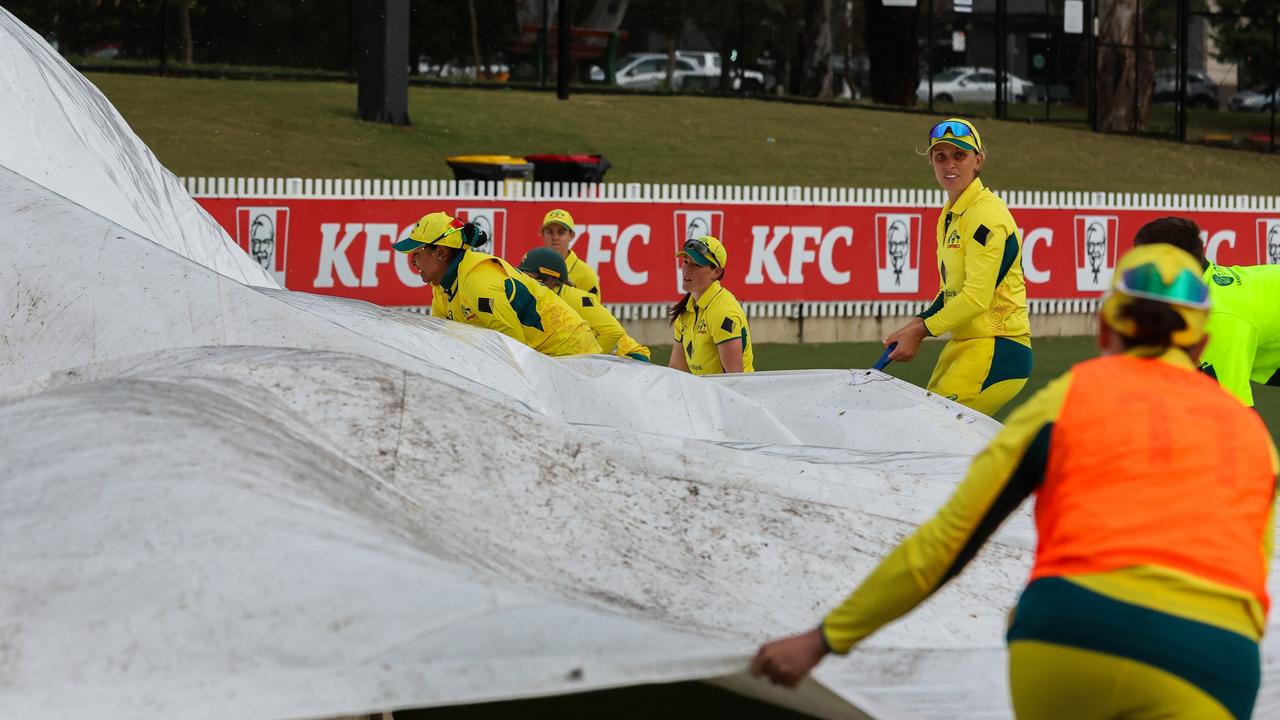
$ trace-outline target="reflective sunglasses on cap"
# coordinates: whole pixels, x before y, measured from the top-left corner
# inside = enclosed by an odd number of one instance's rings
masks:
[[[1154,300],[1176,305],[1200,309],[1210,308],[1209,288],[1199,277],[1188,269],[1183,269],[1169,282],[1165,281],[1156,263],[1145,263],[1122,272],[1115,288],[1119,292],[1134,297]]]
[[[930,130],[930,140],[937,140],[942,139],[948,135],[959,138],[974,137],[973,131],[969,126],[962,122],[951,120],[947,120],[937,124]]]
[[[692,252],[707,260],[712,266],[718,266],[715,254],[707,243],[700,239],[689,239],[683,244],[682,251],[687,253]]]

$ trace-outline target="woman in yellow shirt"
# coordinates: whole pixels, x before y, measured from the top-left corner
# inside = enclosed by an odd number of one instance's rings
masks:
[[[953,117],[935,125],[930,132],[929,159],[937,181],[949,198],[937,222],[940,291],[929,308],[883,341],[886,347],[896,344],[888,359],[909,363],[925,337],[950,333],[926,389],[991,416],[1020,392],[1030,375],[1032,363],[1031,339],[1017,225],[1003,201],[983,185],[979,175],[985,163],[985,150],[978,131],[970,122]]]
[[[687,293],[667,312],[674,329],[674,340],[669,367],[700,375],[754,371],[751,338],[745,314],[735,296],[721,285],[728,252],[716,237],[704,236],[686,242],[677,256],[681,269],[681,287]]]
[[[629,336],[616,318],[595,296],[568,283],[570,274],[563,257],[549,247],[531,249],[522,259],[518,267],[520,271],[533,278],[558,296],[588,323],[604,353],[617,355],[648,363],[651,356],[649,348],[639,343]]]
[[[396,251],[408,254],[410,264],[433,289],[432,315],[498,331],[547,355],[556,356],[600,353],[601,349],[588,324],[555,295],[499,258],[471,249],[486,242],[487,238],[474,224],[464,223],[442,211],[423,216],[406,237],[392,245]]]

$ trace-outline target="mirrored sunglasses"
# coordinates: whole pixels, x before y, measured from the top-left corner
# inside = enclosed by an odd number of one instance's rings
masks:
[[[1122,272],[1117,285],[1117,290],[1131,296],[1155,300],[1177,305],[1201,309],[1207,309],[1210,305],[1209,290],[1206,284],[1194,273],[1187,269],[1180,271],[1171,282],[1166,282],[1157,266],[1153,263],[1146,263]]]

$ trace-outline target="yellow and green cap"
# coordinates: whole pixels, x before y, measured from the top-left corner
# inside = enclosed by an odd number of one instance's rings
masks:
[[[984,152],[981,138],[975,126],[967,120],[956,118],[949,118],[931,127],[929,150],[941,143],[947,143],[962,149],[977,153]]]
[[[541,227],[544,228],[552,224],[561,224],[572,232],[574,229],[574,221],[572,216],[568,211],[561,209],[553,209],[544,216]]]
[[[465,240],[463,229],[466,224],[444,212],[435,212],[424,216],[416,223],[407,237],[393,244],[392,248],[399,252],[408,253],[427,245],[437,245],[454,248],[464,248]]]
[[[568,272],[565,260],[559,253],[548,247],[538,247],[529,251],[521,260],[518,269],[525,274],[532,276],[540,275],[551,278],[562,283],[568,282]]]
[[[687,240],[676,255],[685,257],[695,264],[702,266],[709,266],[725,268],[727,260],[727,252],[722,243],[715,237],[708,235]]]
[[[1137,331],[1136,321],[1121,314],[1121,310],[1136,299],[1147,299],[1167,303],[1183,318],[1186,327],[1172,335],[1173,344],[1180,347],[1191,347],[1203,338],[1210,305],[1209,289],[1202,279],[1200,264],[1192,255],[1172,245],[1161,243],[1137,246],[1121,257],[1113,274],[1109,293],[1104,299],[1101,312],[1105,322],[1118,333],[1127,337],[1133,337]]]

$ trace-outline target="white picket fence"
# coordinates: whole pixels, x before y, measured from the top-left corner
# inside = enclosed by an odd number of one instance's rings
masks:
[[[187,177],[182,180],[193,197],[276,198],[332,198],[482,200],[608,202],[694,202],[736,204],[787,204],[844,206],[941,206],[946,202],[942,190],[871,188],[631,183],[541,183],[440,180]],[[1011,208],[1123,209],[1185,211],[1280,211],[1280,195],[1227,195],[1061,191],[997,191]]]

